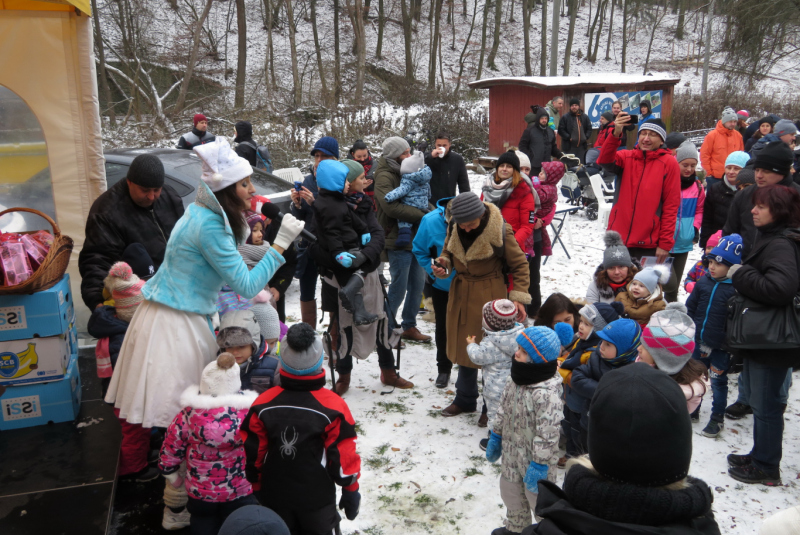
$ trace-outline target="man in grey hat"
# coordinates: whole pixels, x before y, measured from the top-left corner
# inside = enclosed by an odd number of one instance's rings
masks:
[[[407,245],[400,247],[395,245],[398,234],[398,220],[413,224],[412,232],[416,232],[419,223],[426,212],[404,204],[400,200],[390,203],[386,202],[385,195],[401,185],[400,162],[411,155],[410,147],[404,139],[399,137],[389,137],[383,143],[383,152],[377,163],[374,173],[374,187],[378,221],[386,231],[385,247],[384,251],[389,263],[391,282],[388,291],[388,299],[392,314],[395,316],[401,302],[405,298],[402,314],[403,339],[429,343],[432,337],[423,334],[416,328],[416,318],[421,300],[425,277],[424,271],[418,263],[412,251],[413,236]]]
[[[141,244],[152,259],[153,266],[156,271],[163,260],[167,242],[173,228],[185,211],[180,197],[174,189],[164,183],[165,169],[157,156],[150,154],[141,154],[134,159],[128,171],[126,179],[120,180],[95,200],[90,210],[85,227],[85,241],[78,260],[81,277],[81,293],[86,306],[93,310],[103,304],[104,280],[113,263],[124,260],[124,252],[131,244]]]

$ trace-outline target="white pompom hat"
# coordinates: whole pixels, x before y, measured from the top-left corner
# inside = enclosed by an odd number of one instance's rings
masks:
[[[235,357],[230,353],[225,352],[221,354],[213,361],[206,366],[201,375],[200,390],[200,395],[208,395],[217,397],[234,394],[241,390],[240,367],[236,365]]]
[[[199,157],[203,166],[202,179],[213,193],[219,191],[253,174],[253,170],[248,161],[240,157],[231,148],[226,138],[218,136],[215,141],[194,147],[193,149]]]

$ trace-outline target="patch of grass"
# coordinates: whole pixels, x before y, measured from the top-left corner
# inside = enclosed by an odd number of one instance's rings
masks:
[[[363,427],[361,426],[360,422],[356,422],[355,427],[355,431],[358,436],[366,436],[366,434]]]
[[[500,475],[502,472],[502,468],[500,463],[495,463],[491,465],[495,473],[495,475]]]
[[[414,391],[412,395],[415,397],[419,398],[423,398],[424,396],[419,392],[418,391]]]
[[[427,494],[418,494],[414,499],[414,503],[422,507],[429,507],[435,504],[436,500],[435,498]]]
[[[441,434],[445,435],[450,433],[449,429],[445,428],[441,428],[438,432],[440,434]]]
[[[390,446],[390,444],[386,443],[381,445],[374,449],[374,452],[378,455],[384,455],[388,450]]]
[[[475,496],[471,493],[467,493],[469,494],[464,495],[463,500],[465,501],[469,501],[473,499],[474,497]]]
[[[472,467],[465,470],[465,477],[470,477],[476,475],[481,475],[484,473],[476,467]]]
[[[385,507],[390,505],[394,503],[395,500],[394,497],[386,495],[379,495],[378,500],[382,503],[381,507]]]
[[[428,416],[433,418],[437,418],[441,416],[440,410],[428,410]]]
[[[402,482],[395,482],[391,484],[387,486],[387,488],[393,491],[397,491],[400,490],[403,484]]]
[[[473,464],[477,466],[480,465],[487,463],[488,461],[484,455],[474,455],[469,457],[469,459]]]
[[[383,535],[384,531],[377,526],[370,526],[369,528],[365,528],[363,531],[365,535]]]
[[[398,402],[388,402],[383,401],[375,403],[377,406],[383,408],[387,412],[394,412],[402,414],[407,414],[409,411],[407,407],[403,404]]]
[[[388,457],[380,456],[372,457],[366,459],[366,464],[371,468],[376,469],[381,468],[386,466],[390,463],[390,459]]]

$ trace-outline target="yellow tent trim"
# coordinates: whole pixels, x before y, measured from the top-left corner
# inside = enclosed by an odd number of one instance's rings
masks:
[[[0,0],[0,10],[18,10],[41,11],[58,11],[69,12],[76,8],[83,13],[87,15],[91,15],[91,4],[90,0],[44,0],[40,1],[36,0]]]

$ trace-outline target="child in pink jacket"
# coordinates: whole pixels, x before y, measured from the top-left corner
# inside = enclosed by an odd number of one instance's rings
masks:
[[[679,384],[685,395],[689,414],[693,413],[699,406],[704,395],[710,387],[706,366],[691,357],[695,346],[695,326],[693,320],[686,314],[687,308],[681,303],[675,302],[668,304],[665,310],[653,314],[647,326],[643,329],[637,361],[644,362],[668,374]]]
[[[188,497],[187,509],[191,516],[191,535],[216,534],[229,514],[242,506],[259,504],[244,473],[245,455],[239,432],[240,425],[258,394],[253,391],[241,391],[240,370],[233,355],[227,352],[221,354],[204,369],[199,386],[191,386],[182,394],[181,403],[185,407],[175,418],[168,428],[161,452],[159,468],[168,481],[168,491],[165,495],[165,503],[169,494],[169,487],[178,488],[184,483],[184,475],[179,471],[182,462],[186,461],[185,486]],[[181,504],[166,503],[173,508]]]

